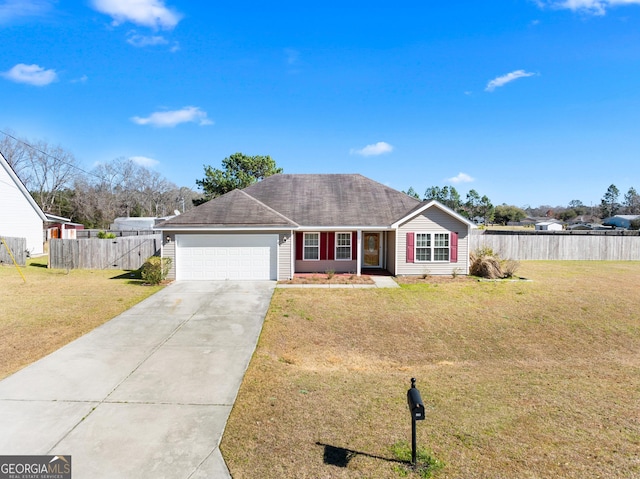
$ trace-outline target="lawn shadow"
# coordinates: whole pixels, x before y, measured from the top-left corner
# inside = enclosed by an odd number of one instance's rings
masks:
[[[48,266],[47,263],[42,263],[31,262],[28,266],[30,267],[45,268],[45,269],[49,267]]]
[[[323,455],[323,462],[328,465],[345,468],[351,459],[358,455],[399,464],[411,464],[406,461],[383,457],[363,452],[335,446],[318,442],[315,444],[324,448]]]
[[[141,274],[141,270],[126,270],[126,272],[122,274],[109,278],[112,279],[121,279],[138,280],[142,280]]]

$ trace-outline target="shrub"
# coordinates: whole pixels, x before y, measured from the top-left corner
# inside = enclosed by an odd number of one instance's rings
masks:
[[[479,248],[470,255],[470,259],[471,263],[470,270],[471,275],[489,279],[500,279],[513,277],[520,265],[518,261],[512,260],[504,260],[495,252],[489,247],[484,246]]]
[[[518,261],[514,260],[504,260],[502,263],[502,268],[504,276],[502,277],[507,278],[512,278],[520,267],[520,263]]]
[[[112,239],[116,238],[116,235],[115,234],[110,232],[108,233],[105,231],[99,231],[97,235],[98,238],[101,239]]]
[[[141,269],[141,277],[145,282],[153,285],[157,285],[164,279],[165,279],[169,271],[171,264],[171,258],[161,258],[156,256],[152,256],[146,260]]]
[[[334,276],[335,274],[335,270],[331,269],[326,271],[325,272],[325,273],[327,276],[330,281]]]

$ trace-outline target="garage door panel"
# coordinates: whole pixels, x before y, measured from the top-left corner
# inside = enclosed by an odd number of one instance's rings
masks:
[[[178,280],[275,280],[277,276],[277,251],[278,235],[176,235],[176,276]]]

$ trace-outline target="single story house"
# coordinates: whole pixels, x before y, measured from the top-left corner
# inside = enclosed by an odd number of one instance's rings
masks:
[[[563,227],[561,223],[554,221],[542,221],[544,222],[539,222],[535,224],[535,230],[538,231],[562,231]]]
[[[46,240],[55,239],[77,239],[77,234],[75,233],[79,230],[84,230],[84,225],[82,224],[72,222],[71,219],[58,216],[46,213],[47,220],[48,222],[46,226]]]
[[[132,231],[153,230],[157,230],[157,225],[165,221],[174,217],[174,215],[163,217],[121,217],[115,218],[114,222],[110,226],[110,231]],[[180,214],[179,213],[176,209],[176,214]]]
[[[603,225],[607,226],[611,226],[616,228],[620,228],[629,229],[632,221],[640,219],[640,215],[617,215],[610,217],[603,220]]]
[[[47,220],[46,216],[2,154],[0,152],[0,199],[0,236],[9,237],[26,238],[26,250],[31,255],[38,255],[44,253],[43,228],[44,224]]]
[[[361,274],[363,270],[385,270],[394,275],[436,275],[469,274],[469,231],[476,226],[472,222],[436,201],[421,201],[358,174],[277,174],[269,177],[246,188],[229,192],[159,225],[163,232],[162,256],[173,259],[169,278],[180,280],[283,280],[292,278],[296,273],[327,272]]]

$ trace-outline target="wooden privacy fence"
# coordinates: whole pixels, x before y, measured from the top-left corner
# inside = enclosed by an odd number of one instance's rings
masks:
[[[49,256],[49,267],[59,269],[111,269],[136,270],[140,268],[149,257],[159,254],[161,243],[161,234],[126,237],[108,239],[50,239]]]
[[[16,263],[21,266],[26,266],[27,255],[26,238],[6,237],[1,237],[11,251],[11,253],[15,259]],[[0,240],[0,264],[8,264],[13,265],[13,261],[4,244]]]
[[[474,230],[470,238],[470,250],[473,251],[478,248],[487,247],[498,253],[502,258],[517,260],[640,260],[640,234],[636,231],[588,231],[522,232]]]

